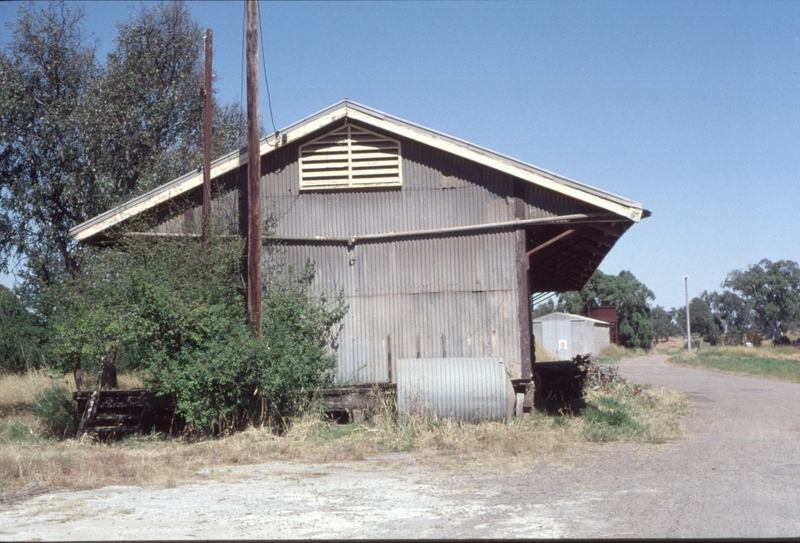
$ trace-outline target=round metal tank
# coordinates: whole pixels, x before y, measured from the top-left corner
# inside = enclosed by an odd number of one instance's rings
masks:
[[[431,358],[425,359],[399,359],[396,364],[398,404],[398,411],[403,415],[410,415],[414,413],[471,422],[486,420],[508,422],[513,411],[516,398],[502,358]]]

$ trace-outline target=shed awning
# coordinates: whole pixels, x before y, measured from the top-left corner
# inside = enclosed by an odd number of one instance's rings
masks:
[[[603,221],[574,224],[544,225],[531,227],[527,230],[527,264],[530,270],[530,290],[532,294],[542,292],[564,292],[582,289],[608,253],[619,239],[635,222],[628,220]]]

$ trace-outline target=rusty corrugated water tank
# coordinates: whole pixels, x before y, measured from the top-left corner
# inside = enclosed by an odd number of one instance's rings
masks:
[[[591,318],[611,323],[617,322],[617,317],[616,306],[610,305],[612,306],[600,306],[590,307],[588,317]]]
[[[434,414],[439,418],[448,418],[472,422],[487,420],[507,422],[512,414],[516,398],[502,358],[430,358],[426,359],[399,359],[396,364],[397,378],[398,410],[402,415],[410,415],[417,412],[424,414]]]

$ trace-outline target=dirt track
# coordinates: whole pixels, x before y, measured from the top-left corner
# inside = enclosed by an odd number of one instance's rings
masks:
[[[695,412],[687,422],[690,438],[662,445],[608,444],[584,446],[572,455],[531,465],[523,475],[499,466],[460,465],[453,461],[420,461],[412,455],[395,455],[353,463],[318,465],[279,463],[232,468],[233,483],[206,482],[160,491],[118,486],[90,492],[67,492],[40,496],[0,513],[0,539],[49,539],[333,538],[516,537],[783,537],[800,535],[800,385],[666,365],[662,354],[622,362],[621,371],[633,380],[686,391],[694,401]]]

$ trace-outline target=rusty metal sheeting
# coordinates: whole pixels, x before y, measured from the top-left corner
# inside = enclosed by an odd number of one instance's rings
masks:
[[[509,421],[515,402],[514,391],[506,372],[502,358],[430,358],[426,359],[401,359],[397,361],[397,376],[398,412],[406,416],[418,413],[424,416],[434,415],[440,419],[449,418],[462,421],[473,422],[484,420]]]

